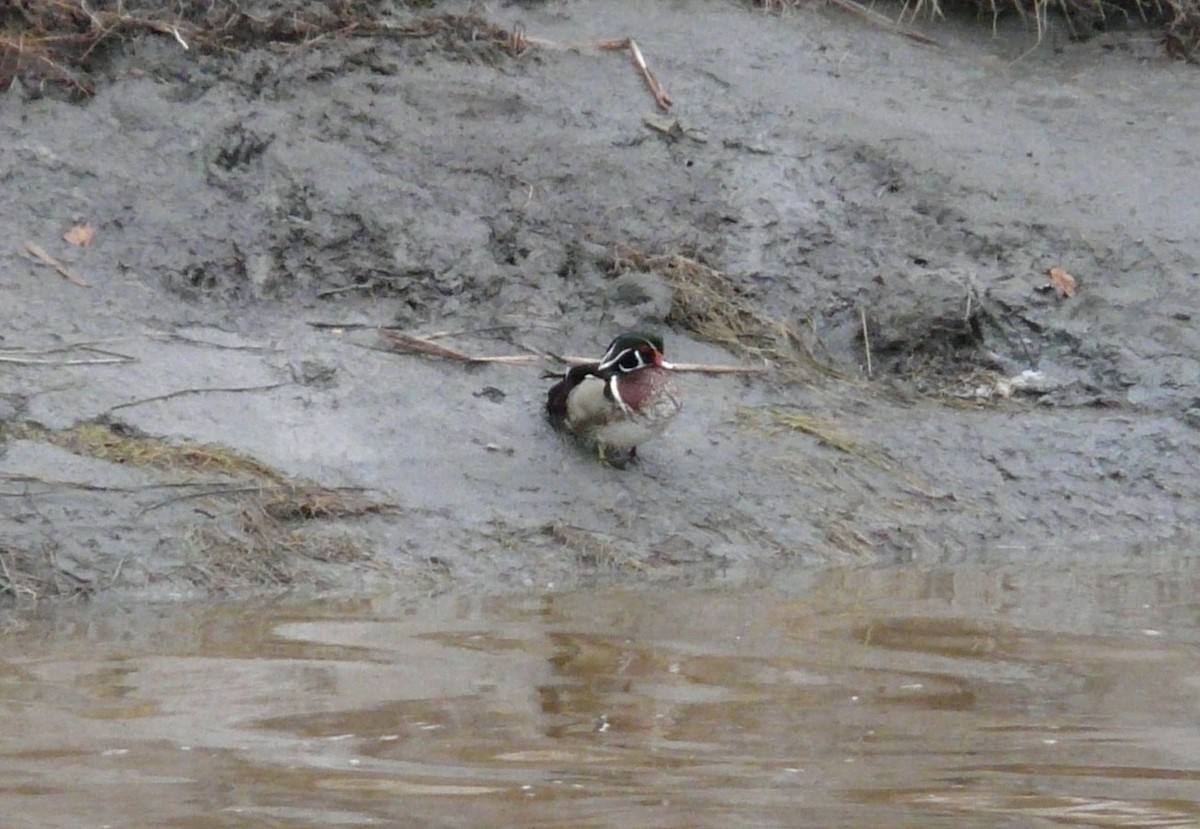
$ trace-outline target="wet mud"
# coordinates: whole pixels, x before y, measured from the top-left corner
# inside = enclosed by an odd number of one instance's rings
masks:
[[[444,26],[426,37],[329,37],[199,55],[166,36],[128,38],[96,67],[95,94],[82,102],[16,82],[0,98],[0,264],[0,553],[3,593],[16,600],[103,594],[157,598],[281,590],[473,592],[604,582],[736,578],[836,564],[1096,560],[1119,551],[1172,552],[1195,545],[1200,507],[1195,461],[1200,423],[1200,339],[1193,318],[1200,257],[1192,172],[1200,161],[1197,72],[1160,55],[1136,29],[1029,51],[1030,32],[1007,20],[996,33],[969,20],[929,27],[942,46],[924,46],[824,9],[769,15],[734,3],[518,5],[488,9],[487,26],[558,44],[632,36],[675,103],[661,113],[625,53],[504,44],[482,27]],[[763,375],[683,375],[684,414],[630,469],[614,470],[552,432],[542,417],[546,365],[469,365],[386,350],[375,329],[386,325],[478,355],[598,354],[615,331],[635,326],[663,330],[674,361],[766,366]],[[79,248],[61,238],[78,221],[96,229],[93,244]],[[1072,297],[1055,290],[1046,274],[1059,266],[1078,280]],[[68,280],[28,252],[32,241],[90,288]],[[408,22],[462,11],[440,7],[406,12]]]

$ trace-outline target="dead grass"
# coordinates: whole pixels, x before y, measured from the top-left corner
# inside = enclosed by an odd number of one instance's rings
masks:
[[[814,438],[823,445],[853,455],[865,455],[861,445],[837,431],[836,426],[828,421],[796,407],[781,405],[771,405],[758,407],[744,407],[738,410],[735,416],[738,422],[742,425],[775,434],[786,433],[800,433]]]
[[[15,600],[20,603],[35,603],[42,600],[55,599],[76,599],[87,598],[95,592],[96,585],[73,575],[59,565],[55,551],[48,547],[38,550],[25,550],[0,546],[0,596]]]
[[[171,442],[139,433],[119,423],[95,422],[60,431],[25,425],[14,429],[11,437],[49,443],[80,455],[114,463],[206,474],[203,487],[170,497],[144,510],[142,514],[184,500],[204,500],[211,515],[188,533],[184,577],[197,587],[218,592],[239,589],[281,589],[312,582],[323,566],[381,570],[387,568],[365,544],[329,522],[400,512],[399,505],[374,500],[357,491],[332,489],[293,480],[265,464],[227,448],[188,441]],[[56,567],[52,554],[23,553],[0,548],[0,595],[29,600],[87,595],[95,589]]]
[[[378,19],[378,4],[364,0],[333,0],[308,4],[276,3],[267,7],[246,5],[238,0],[209,0],[203,3],[169,3],[158,0],[27,0],[0,5],[0,88],[6,88],[15,78],[60,84],[85,97],[95,92],[86,77],[110,47],[130,38],[149,35],[173,39],[183,50],[205,52],[238,52],[259,44],[309,44],[332,37],[370,37],[394,39],[435,38],[443,49],[471,43],[477,56],[481,45],[496,53],[520,53],[529,46],[521,34],[492,25],[478,15],[432,15],[404,23]]]
[[[799,321],[776,319],[763,314],[736,284],[722,273],[698,260],[677,254],[649,255],[633,249],[623,249],[615,256],[612,266],[614,273],[633,271],[653,272],[667,281],[673,292],[673,304],[666,321],[704,341],[720,346],[747,359],[758,360],[783,368],[800,369],[842,379],[847,379],[826,362],[818,358],[810,341],[815,341],[815,335],[806,336]]]
[[[24,426],[14,430],[11,437],[49,443],[76,454],[118,464],[184,470],[277,484],[283,484],[286,479],[283,474],[262,463],[225,447],[188,441],[170,441],[145,435],[119,423],[94,422],[59,431],[49,430],[35,426]]]
[[[643,572],[648,569],[645,563],[622,551],[604,534],[558,522],[546,526],[545,531],[555,541],[574,553],[581,564],[602,569],[632,572]]]
[[[390,505],[384,505],[318,488],[283,486],[241,495],[234,504],[232,525],[221,528],[206,526],[195,528],[187,538],[190,551],[185,569],[188,578],[198,586],[219,592],[235,589],[283,589],[310,582],[321,565],[367,569],[379,571],[386,568],[372,551],[350,535],[338,532],[322,532],[308,524],[323,519],[347,518],[396,509]]]
[[[860,443],[839,430],[837,424],[795,406],[783,405],[742,407],[735,414],[736,421],[745,428],[769,435],[802,434],[813,438],[821,445],[836,450],[870,465],[900,481],[925,498],[940,499],[946,496],[934,492],[934,488],[915,474],[905,469],[880,448]],[[794,461],[785,454],[779,456],[780,462],[789,463]]]
[[[1001,15],[1014,14],[1026,19],[1032,18],[1036,28],[1036,44],[1042,43],[1050,13],[1059,13],[1074,35],[1086,34],[1075,29],[1078,22],[1117,20],[1136,20],[1162,28],[1164,48],[1170,57],[1196,63],[1200,60],[1200,0],[904,0],[896,19],[896,24],[902,27],[920,18],[937,19],[944,17],[946,8],[957,6],[990,18],[993,26]],[[802,0],[756,0],[756,5],[768,11],[782,11],[801,5]],[[850,5],[846,0],[838,5]]]
[[[423,38],[435,40],[438,48],[484,59],[523,53],[532,44],[520,31],[501,28],[472,13],[431,15],[402,23],[379,18],[378,4],[363,0],[333,0],[308,4],[278,3],[243,7],[243,0],[209,0],[203,3],[169,3],[158,0],[25,0],[0,4],[0,90],[19,78],[27,84],[55,84],[85,98],[95,92],[88,77],[112,47],[135,37],[148,36],[172,39],[181,49],[206,53],[236,53],[257,45],[280,44],[308,45],[330,38],[372,37],[397,40]],[[970,8],[995,17],[1010,12],[1034,18],[1040,43],[1050,11],[1061,10],[1066,20],[1106,20],[1112,17],[1136,18],[1162,27],[1168,55],[1195,63],[1200,55],[1200,0],[958,0]],[[895,23],[868,5],[851,0],[828,0],[862,17],[918,39],[929,39],[904,25],[919,17],[939,18],[951,0],[905,0]],[[777,11],[800,5],[800,0],[755,0],[758,7]]]
[[[232,526],[217,528],[206,526],[193,531],[189,538],[192,555],[186,568],[193,582],[210,590],[223,591],[235,588],[282,589],[309,582],[320,565],[380,570],[385,567],[372,551],[346,533],[323,532],[312,524],[317,522],[399,511],[397,505],[380,503],[358,496],[319,487],[286,484],[266,487],[259,491],[242,493],[234,503]]]

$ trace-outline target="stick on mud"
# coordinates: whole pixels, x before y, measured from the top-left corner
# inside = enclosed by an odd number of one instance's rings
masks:
[[[50,255],[36,243],[30,241],[25,243],[25,250],[37,261],[52,268],[63,277],[75,285],[88,288],[92,287],[91,283],[75,274],[65,265]]]

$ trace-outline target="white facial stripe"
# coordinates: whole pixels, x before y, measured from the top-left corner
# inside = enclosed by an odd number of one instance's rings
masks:
[[[607,372],[616,371],[623,373],[630,373],[654,365],[659,350],[648,340],[641,340],[637,345],[627,346],[618,351],[616,344],[611,345],[602,358],[599,364],[599,370]],[[646,351],[652,352],[647,357]]]
[[[613,399],[627,416],[634,414],[629,406],[623,401],[620,394],[618,385],[619,375],[613,375],[608,381],[611,394]]]
[[[635,348],[626,348],[610,357],[606,354],[606,359],[601,362],[601,369],[606,369],[615,368],[619,371],[628,372],[644,365],[640,354]],[[638,365],[633,367],[628,367],[624,365],[628,360],[631,353],[637,361]]]

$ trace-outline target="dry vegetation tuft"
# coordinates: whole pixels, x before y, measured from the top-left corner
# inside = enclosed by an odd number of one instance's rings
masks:
[[[1077,29],[1077,24],[1091,24],[1091,28],[1110,19],[1121,21],[1136,20],[1162,28],[1163,44],[1169,57],[1195,63],[1200,62],[1200,0],[904,0],[894,24],[901,28],[921,17],[935,19],[944,17],[946,9],[957,6],[990,18],[993,23],[1002,15],[1015,14],[1023,18],[1032,18],[1036,27],[1037,43],[1042,41],[1050,13],[1059,13],[1074,36],[1086,34]],[[802,0],[756,0],[755,5],[769,11],[782,11],[802,5]],[[831,0],[838,5],[853,11],[859,8],[868,12],[868,7],[853,0]]]
[[[123,424],[104,422],[91,422],[60,431],[53,431],[34,426],[25,426],[13,432],[13,437],[49,443],[77,454],[119,464],[184,470],[278,484],[285,482],[283,474],[260,462],[224,447],[187,441],[172,442],[142,434]]]
[[[813,438],[823,445],[865,462],[905,484],[917,494],[927,498],[943,498],[932,485],[894,460],[885,449],[860,443],[841,432],[836,424],[793,405],[769,405],[739,408],[735,416],[738,423],[744,428],[770,435],[801,434]],[[791,458],[785,452],[776,458],[783,463],[804,462],[802,457]]]
[[[834,424],[801,408],[785,405],[765,406],[740,408],[736,414],[736,419],[744,426],[772,433],[797,433],[807,435],[814,438],[824,445],[851,455],[867,456],[869,453],[855,441],[840,433]]]
[[[143,434],[116,422],[94,422],[59,431],[32,425],[16,427],[10,437],[55,445],[76,454],[118,464],[149,467],[189,474],[176,493],[142,510],[141,515],[183,501],[204,501],[206,519],[188,532],[189,553],[182,569],[185,577],[197,587],[218,592],[234,589],[274,589],[314,583],[324,565],[379,570],[388,568],[367,545],[331,522],[399,512],[399,505],[373,500],[357,490],[332,489],[297,481],[259,461],[224,447],[186,441],[172,442]],[[0,597],[30,600],[88,595],[102,585],[81,581],[57,565],[52,551],[38,553],[0,548]],[[103,483],[85,486],[93,492],[111,491]],[[50,487],[57,482],[39,481]]]
[[[300,582],[310,582],[315,568],[324,565],[350,566],[378,570],[384,565],[359,542],[344,533],[321,532],[304,524],[318,519],[354,517],[388,510],[387,506],[359,499],[350,500],[342,494],[323,489],[286,486],[243,494],[236,502],[232,528],[198,527],[187,538],[192,548],[185,569],[193,582],[207,590],[222,591],[237,588],[289,588]]]
[[[25,550],[0,545],[0,598],[12,599],[24,603],[34,603],[44,599],[79,599],[89,597],[97,588],[93,583],[75,576],[59,565],[55,551],[49,547],[38,550]]]
[[[648,569],[645,563],[622,551],[613,538],[601,533],[557,522],[546,526],[545,531],[552,539],[574,553],[581,564],[600,569],[636,572],[643,572]]]
[[[818,359],[800,325],[801,321],[779,320],[764,315],[736,284],[722,273],[698,260],[681,255],[648,255],[632,249],[619,251],[612,265],[615,274],[630,271],[653,272],[667,281],[673,292],[673,305],[666,321],[701,340],[715,344],[743,357],[765,361],[783,368],[805,369],[834,377],[841,375],[826,362]]]

